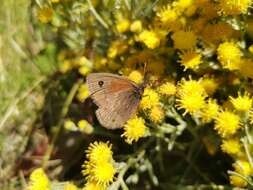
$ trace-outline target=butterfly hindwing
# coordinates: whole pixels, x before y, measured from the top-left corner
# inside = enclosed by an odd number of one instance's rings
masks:
[[[138,105],[139,101],[131,91],[127,92],[121,93],[115,96],[108,106],[103,106],[98,108],[96,112],[97,117],[100,123],[105,127],[111,129],[121,128],[124,124],[132,115],[136,110]]]

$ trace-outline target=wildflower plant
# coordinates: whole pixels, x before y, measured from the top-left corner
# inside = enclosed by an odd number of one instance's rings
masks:
[[[31,3],[31,21],[35,37],[41,46],[39,50],[34,52],[32,59],[43,64],[44,56],[55,63],[56,70],[47,77],[49,82],[45,84],[45,104],[35,123],[46,128],[47,139],[45,149],[39,149],[39,161],[35,163],[44,169],[35,169],[31,174],[28,189],[81,189],[85,190],[124,189],[217,189],[238,187],[248,189],[253,188],[253,120],[252,97],[253,60],[252,51],[253,28],[252,1],[248,0],[173,0],[169,1],[135,0],[114,1],[104,0],[36,0]],[[102,127],[97,120],[95,114],[97,108],[90,98],[86,78],[91,72],[107,72],[124,76],[140,85],[144,78],[148,80],[136,112],[119,130],[109,130]]]

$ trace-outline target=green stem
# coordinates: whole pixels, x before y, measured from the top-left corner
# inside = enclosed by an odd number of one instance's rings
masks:
[[[59,120],[55,127],[56,127],[56,130],[53,135],[52,140],[49,146],[48,147],[46,152],[43,158],[42,165],[43,168],[45,168],[47,164],[48,160],[49,160],[55,144],[62,129],[63,125],[63,120],[67,114],[69,109],[69,107],[72,102],[77,91],[79,87],[82,82],[82,80],[77,81],[75,84],[70,91],[70,92],[65,102],[64,103]]]
[[[246,154],[251,167],[252,169],[253,167],[253,162],[251,154],[250,156],[250,151],[249,151],[247,139],[243,138],[242,140],[245,151]]]
[[[107,24],[98,13],[97,13],[90,0],[87,0],[90,10],[98,21],[99,21],[101,25],[107,29],[110,27],[107,25]]]

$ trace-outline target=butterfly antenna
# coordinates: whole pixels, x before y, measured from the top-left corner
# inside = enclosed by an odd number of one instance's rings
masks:
[[[145,62],[144,65],[144,75],[143,86],[147,86],[146,85],[148,81],[147,70],[147,62]]]

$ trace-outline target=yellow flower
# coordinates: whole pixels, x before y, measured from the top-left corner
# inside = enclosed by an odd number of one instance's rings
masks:
[[[250,59],[242,59],[240,62],[240,64],[239,69],[242,75],[248,77],[252,79],[253,77],[253,61]]]
[[[188,8],[193,4],[193,0],[180,0],[176,2],[176,6],[177,10],[179,10],[183,11],[187,8]]]
[[[253,54],[253,45],[250,45],[248,49],[251,54]]]
[[[205,105],[201,111],[200,116],[201,116],[201,120],[205,123],[211,122],[214,118],[215,119],[219,112],[219,106],[215,100],[209,99],[208,98],[208,102]]]
[[[128,78],[138,84],[142,82],[143,80],[143,75],[141,74],[142,73],[137,70],[134,70],[132,71],[131,72],[128,76]]]
[[[171,96],[176,94],[176,87],[173,83],[169,82],[167,82],[163,84],[159,87],[158,91],[161,95],[166,96]]]
[[[87,134],[91,134],[92,133],[94,129],[93,128],[87,121],[83,119],[84,120],[80,120],[77,125],[79,129],[83,132]]]
[[[139,20],[135,20],[130,26],[130,31],[136,33],[138,33],[142,31],[142,22]]]
[[[231,175],[229,176],[230,182],[230,184],[236,187],[246,187],[247,186],[247,182],[242,178],[236,175]]]
[[[216,18],[218,16],[216,8],[216,4],[211,1],[208,1],[206,2],[202,5],[200,7],[200,11],[201,17],[206,19],[209,20]]]
[[[83,84],[79,87],[77,95],[77,99],[81,102],[84,102],[87,97],[89,96],[89,92],[87,84]]]
[[[215,130],[217,130],[218,134],[219,134],[223,137],[226,138],[231,136],[234,135],[241,126],[240,124],[240,120],[239,116],[235,115],[233,112],[227,111],[224,111],[220,112],[215,120]]]
[[[91,61],[89,60],[84,56],[83,56],[79,58],[74,61],[74,64],[77,66],[79,66],[79,70],[78,70],[81,75],[86,76],[89,72],[90,74],[91,68],[92,70],[92,65],[93,65]]]
[[[69,119],[64,122],[64,127],[66,130],[75,131],[77,130],[77,128],[75,124],[72,120]]]
[[[234,15],[245,14],[252,3],[252,1],[250,0],[219,0],[219,5],[220,13],[227,16],[228,15]]]
[[[191,95],[191,94],[195,95],[193,94],[199,94],[205,96],[206,96],[206,94],[205,90],[201,84],[200,82],[201,80],[198,81],[194,80],[191,79],[187,81],[184,79],[181,80],[183,81],[180,81],[178,85],[178,89],[177,92],[179,96],[187,94]]]
[[[197,69],[200,63],[201,65],[202,61],[202,59],[201,61],[202,55],[199,53],[195,52],[191,50],[189,51],[185,51],[181,54],[179,55],[180,59],[179,63],[180,62],[185,68],[184,70],[189,69]]]
[[[225,42],[221,44],[220,44],[217,50],[217,53],[218,59],[224,68],[226,68],[230,70],[234,70],[239,69],[241,56],[241,52],[238,46],[233,42]]]
[[[28,188],[28,190],[50,190],[50,182],[47,176],[43,170],[42,168],[38,168],[36,169],[31,173],[30,178],[30,184]]]
[[[157,11],[157,16],[159,20],[163,26],[167,26],[168,28],[168,25],[171,26],[169,25],[177,21],[178,16],[176,11],[174,9],[173,10],[169,4],[167,7],[163,7],[158,13]]]
[[[251,167],[250,163],[248,161],[244,160],[237,160],[233,165],[233,166],[235,170],[235,171],[244,176],[249,176],[253,174],[253,169]]]
[[[60,72],[64,74],[65,73],[66,73],[72,69],[72,65],[70,61],[71,60],[64,60],[60,65],[60,69],[59,67]]]
[[[51,0],[52,3],[59,3],[61,1],[59,0]]]
[[[214,77],[204,76],[205,77],[201,78],[200,83],[203,87],[207,93],[208,95],[212,95],[215,92],[219,85],[219,83]]]
[[[124,20],[119,20],[116,24],[117,31],[120,33],[123,33],[128,31],[130,26],[130,23],[128,19],[122,19]]]
[[[127,43],[125,41],[115,40],[117,41],[113,41],[108,50],[107,55],[108,57],[112,59],[119,55],[123,54],[126,51],[128,47]]]
[[[145,44],[148,48],[153,49],[159,46],[160,44],[160,39],[159,37],[154,31],[150,30],[145,30],[139,34],[139,40]]]
[[[128,121],[124,126],[124,133],[121,135],[123,136],[127,139],[124,140],[129,144],[132,144],[133,141],[138,141],[139,139],[140,138],[145,136],[146,127],[145,125],[145,121],[144,119],[139,117],[136,117],[129,120]]]
[[[205,104],[205,96],[200,95],[196,94],[184,94],[186,95],[181,95],[177,100],[177,107],[179,107],[179,109],[183,109],[185,110],[184,115],[187,113],[193,114],[199,111],[203,108],[204,108]]]
[[[196,113],[202,109],[205,105],[205,103],[206,93],[204,89],[201,85],[199,81],[192,80],[186,81],[184,78],[178,85],[177,95],[178,99],[175,101],[177,101],[177,105],[176,106],[180,108],[178,109],[183,109],[185,110],[184,114],[188,113],[192,114]]]
[[[207,41],[209,43],[213,43],[217,44],[223,41],[227,40],[231,38],[234,32],[234,30],[229,24],[225,23],[218,23],[214,24],[207,24],[202,32],[202,35],[205,41]]]
[[[143,110],[151,109],[153,107],[158,105],[159,103],[159,94],[154,90],[150,88],[145,88],[144,91],[140,104],[140,108]]]
[[[112,145],[107,142],[106,143],[102,142],[97,142],[97,141],[95,142],[90,144],[86,153],[87,153],[87,156],[90,162],[94,164],[108,162],[112,160],[112,150],[111,152]]]
[[[99,184],[106,186],[113,181],[114,176],[116,172],[116,171],[112,163],[108,162],[100,162],[95,165],[92,171],[93,175],[91,176],[91,180],[93,180],[97,182]]]
[[[157,123],[161,122],[164,118],[165,114],[163,109],[159,106],[156,106],[152,108],[149,113],[149,117],[152,122]]]
[[[147,66],[147,72],[153,74],[157,75],[161,75],[165,72],[166,68],[166,67],[162,60],[150,60],[152,61],[148,63]]]
[[[85,185],[83,189],[81,190],[106,190],[106,188],[104,186],[97,183],[93,181],[88,181]]]
[[[74,183],[68,182],[64,184],[64,190],[78,190],[78,187],[73,184]]]
[[[179,49],[190,49],[194,48],[197,42],[197,37],[193,31],[188,31],[180,30],[173,33],[172,37],[174,44],[174,48]]]
[[[82,174],[86,177],[88,181],[91,181],[101,186],[107,187],[113,180],[116,170],[112,164],[114,161],[112,157],[111,144],[109,144],[109,142],[104,143],[102,142],[95,142],[90,144],[87,151],[86,150],[87,155],[87,159],[82,166],[83,170],[82,169]]]
[[[86,66],[81,66],[78,70],[81,75],[85,76],[89,73],[90,73],[91,70],[92,69]]]
[[[236,110],[243,112],[249,111],[252,105],[252,99],[249,94],[250,93],[245,92],[243,96],[239,93],[238,92],[238,97],[236,98],[230,96],[230,98],[229,96],[231,102]]]
[[[40,9],[38,13],[38,18],[41,23],[47,23],[51,21],[52,19],[53,14],[53,10],[51,8],[45,7],[41,9]]]
[[[221,148],[223,152],[228,154],[231,155],[238,155],[242,153],[241,150],[242,147],[241,146],[239,139],[235,138],[232,138],[224,140],[222,142]]]

